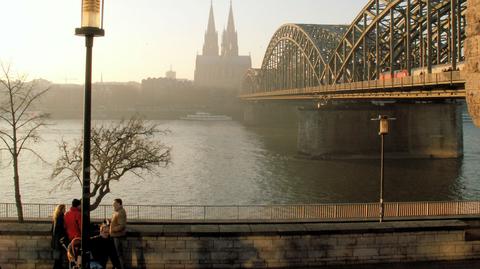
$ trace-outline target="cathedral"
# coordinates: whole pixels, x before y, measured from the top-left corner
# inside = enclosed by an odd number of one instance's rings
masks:
[[[194,81],[196,86],[201,87],[228,89],[239,89],[241,85],[244,75],[251,66],[251,56],[239,56],[238,40],[234,20],[232,3],[230,3],[230,8],[227,27],[223,32],[221,44],[221,48],[219,48],[218,32],[216,31],[213,8],[211,4],[207,31],[205,34],[205,38],[202,55],[197,55]]]

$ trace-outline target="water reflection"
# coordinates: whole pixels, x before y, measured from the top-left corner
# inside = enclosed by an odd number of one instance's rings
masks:
[[[277,203],[288,202],[292,203],[327,202],[364,202],[377,201],[379,193],[379,160],[309,160],[301,159],[296,153],[296,134],[290,130],[279,128],[274,129],[262,128],[251,128],[259,137],[266,149],[264,176],[275,174],[264,187],[271,190],[273,200]],[[465,157],[461,159],[447,159],[441,160],[419,159],[412,160],[396,159],[386,160],[386,188],[385,196],[387,201],[423,201],[473,199],[478,199],[480,192],[479,183],[476,179],[480,174],[479,162],[480,150],[480,131],[467,122],[465,128]]]

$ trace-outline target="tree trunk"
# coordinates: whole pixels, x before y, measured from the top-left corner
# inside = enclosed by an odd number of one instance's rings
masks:
[[[14,173],[13,180],[14,178],[15,198],[17,210],[18,218],[19,223],[24,221],[23,213],[23,209],[21,200],[20,187],[19,177],[18,162],[18,158],[17,156],[13,156],[13,163]]]
[[[94,203],[90,205],[90,211],[95,211],[93,210],[97,209],[105,195],[109,193],[109,191],[107,192],[103,192],[101,190],[97,197],[96,196],[95,199]],[[94,198],[94,197],[90,197],[93,198]]]

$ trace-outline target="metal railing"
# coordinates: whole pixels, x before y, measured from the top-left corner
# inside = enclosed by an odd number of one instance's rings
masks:
[[[358,203],[356,204],[319,204],[297,205],[241,205],[233,206],[155,205],[125,205],[129,221],[208,221],[229,221],[233,222],[246,221],[293,221],[297,220],[334,221],[363,220],[376,220],[379,216],[380,203]],[[385,202],[385,218],[417,218],[440,217],[473,216],[480,216],[480,201],[451,201],[447,202]],[[51,204],[23,204],[24,219],[29,220],[49,220],[56,205]],[[0,203],[0,220],[13,220],[17,218],[17,210],[14,203]],[[91,212],[92,219],[103,219],[111,217],[112,207],[107,205],[101,205],[95,210]]]

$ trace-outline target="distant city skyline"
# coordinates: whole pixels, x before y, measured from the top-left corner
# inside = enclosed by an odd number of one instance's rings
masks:
[[[140,0],[133,2],[124,0],[106,1],[105,18],[104,24],[106,33],[105,37],[95,39],[93,81],[100,81],[103,74],[103,81],[137,81],[150,77],[163,77],[171,65],[179,78],[193,79],[196,55],[201,53],[204,40],[204,34],[207,28],[210,0]],[[43,78],[56,83],[83,83],[85,54],[84,38],[74,36],[74,29],[80,25],[80,1],[50,0],[18,0],[2,3],[3,13],[0,20],[3,35],[0,44],[0,60],[5,63],[10,63],[16,72],[27,74],[29,79]],[[284,23],[341,24],[349,24],[368,1],[338,0],[333,3],[326,0],[232,0],[238,36],[240,54],[252,56],[253,67],[258,67],[261,63],[266,48],[274,32]],[[217,31],[220,35],[227,23],[230,0],[213,0],[213,4]]]

